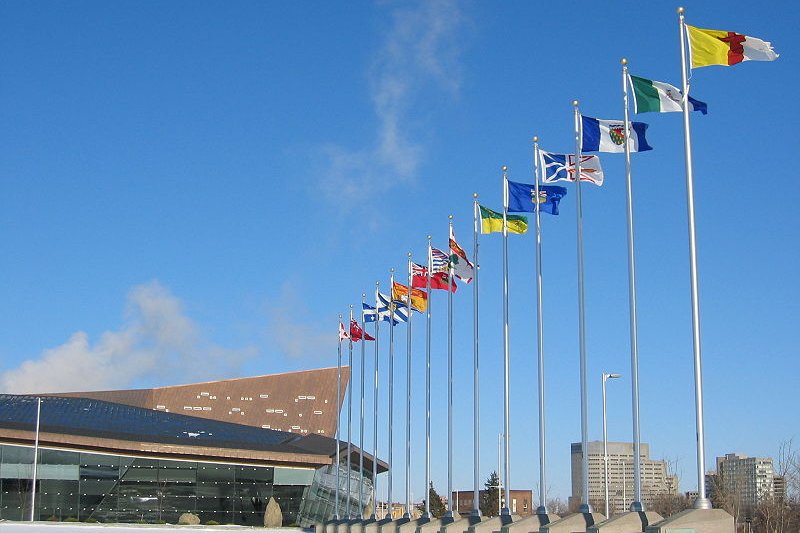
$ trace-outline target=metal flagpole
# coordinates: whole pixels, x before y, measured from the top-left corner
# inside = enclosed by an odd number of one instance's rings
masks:
[[[537,515],[548,515],[546,504],[546,482],[545,475],[546,471],[545,446],[544,373],[543,311],[542,247],[541,224],[539,207],[539,154],[538,137],[533,137],[534,149],[534,177],[536,202],[535,203],[536,243],[537,330],[538,390],[539,430],[539,505],[536,511]]]
[[[410,473],[411,449],[411,408],[412,382],[411,378],[412,366],[412,311],[413,313],[412,304],[412,255],[410,251],[408,254],[408,289],[407,293],[408,315],[407,340],[407,365],[406,424],[406,450],[405,473],[405,512],[403,518],[411,519],[411,496]]]
[[[37,397],[36,427],[35,428],[34,456],[33,461],[32,483],[30,520],[32,523],[35,519],[36,487],[37,476],[38,456],[40,425],[40,418],[42,401],[41,397]]]
[[[388,521],[392,519],[393,471],[392,463],[393,455],[393,391],[394,347],[394,305],[393,295],[394,279],[394,268],[390,268],[390,304],[389,308],[390,316],[389,361],[389,374],[388,378],[389,382],[388,397],[388,464],[389,468],[388,477],[387,504],[387,513],[385,517]]]
[[[578,281],[579,331],[580,371],[581,409],[582,473],[582,500],[580,508],[580,513],[592,513],[592,508],[589,500],[588,451],[588,405],[587,382],[584,301],[584,282],[582,220],[582,201],[580,173],[581,169],[582,135],[582,122],[577,100],[574,100],[575,138],[576,148],[575,160],[577,231]]]
[[[682,79],[684,136],[687,195],[691,296],[693,339],[694,369],[695,379],[695,400],[697,447],[698,496],[694,503],[694,508],[701,509],[712,509],[711,501],[706,497],[705,477],[704,435],[700,325],[700,317],[698,285],[693,178],[689,111],[688,101],[689,91],[687,72],[686,33],[684,18],[684,7],[678,8],[681,46],[681,67]]]
[[[474,426],[473,433],[474,445],[473,486],[473,508],[471,514],[473,518],[480,518],[479,495],[479,465],[480,443],[479,382],[478,305],[478,278],[479,274],[478,253],[479,215],[478,194],[473,192],[473,268],[474,272],[473,289],[473,361],[474,365],[473,374],[473,417]]]
[[[373,496],[373,507],[370,519],[377,520],[377,480],[378,435],[379,387],[379,326],[381,319],[379,309],[380,303],[378,299],[379,283],[380,282],[376,281],[375,296],[375,307],[376,311],[375,322],[374,370],[373,417],[374,415],[372,474]]]
[[[632,180],[629,135],[632,129],[629,118],[627,58],[621,59],[622,69],[623,99],[624,106],[625,136],[624,148],[626,169],[627,236],[628,252],[629,296],[630,345],[631,353],[633,441],[633,453],[634,499],[630,506],[630,512],[641,512],[645,510],[641,495],[641,470],[639,396],[638,368],[639,364],[638,351],[638,328],[635,270],[633,218],[632,187]]]
[[[359,477],[360,481],[359,488],[358,519],[363,519],[363,483],[364,477],[363,473],[364,463],[364,422],[365,400],[365,374],[364,370],[365,362],[365,352],[366,334],[362,333],[360,373],[361,380],[360,387],[360,426]],[[366,294],[362,292],[361,328],[365,328],[364,315],[364,306]]]
[[[348,360],[349,374],[350,378],[348,381],[348,429],[347,456],[346,460],[347,470],[347,478],[346,482],[347,492],[347,507],[345,515],[347,519],[351,519],[351,462],[352,424],[352,360],[353,346],[352,331],[349,340]],[[353,305],[350,303],[350,322],[348,327],[352,324],[353,318]]]
[[[337,373],[337,396],[336,400],[337,404],[336,442],[336,479],[334,520],[339,520],[340,490],[340,423],[341,415],[340,411],[341,391],[341,364],[342,352],[341,345],[342,339],[340,334],[338,344]],[[339,325],[343,330],[342,315],[339,314]]]
[[[426,318],[427,323],[426,326],[426,439],[425,462],[425,510],[422,517],[428,519],[431,517],[430,510],[430,471],[431,467],[430,462],[431,414],[431,286],[432,264],[431,235],[428,235],[427,283],[426,287],[428,303]]]
[[[503,334],[504,362],[504,468],[505,502],[501,514],[505,516],[510,516],[510,449],[509,445],[510,437],[510,421],[509,382],[510,366],[508,300],[508,246],[507,241],[508,235],[507,212],[508,201],[507,166],[503,165],[502,169],[503,185],[503,321],[504,325]]]
[[[453,496],[453,336],[452,332],[453,320],[452,292],[453,272],[452,262],[448,257],[448,327],[447,342],[448,364],[448,385],[447,389],[448,399],[448,419],[447,423],[448,431],[448,474],[447,479],[448,501],[448,511],[445,517],[452,518],[455,516],[455,499]],[[452,227],[453,215],[448,215],[449,227],[448,237],[453,234]]]

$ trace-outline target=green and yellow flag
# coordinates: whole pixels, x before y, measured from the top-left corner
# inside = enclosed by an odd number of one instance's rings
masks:
[[[481,233],[485,234],[497,232],[503,233],[503,214],[494,211],[479,205],[481,217]],[[528,223],[527,218],[521,215],[513,215],[507,214],[506,218],[509,233],[525,234],[528,229]]]

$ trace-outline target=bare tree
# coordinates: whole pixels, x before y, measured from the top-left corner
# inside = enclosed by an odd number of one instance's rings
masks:
[[[568,503],[557,497],[548,500],[547,503],[548,512],[556,514],[560,516],[564,516],[570,512],[569,508]]]

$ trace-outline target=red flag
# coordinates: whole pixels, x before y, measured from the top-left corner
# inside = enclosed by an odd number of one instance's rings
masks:
[[[412,262],[412,287],[426,289],[427,285],[428,268]],[[447,272],[434,272],[431,277],[431,289],[435,289],[448,290],[447,276]],[[450,285],[450,290],[455,293],[457,289],[454,279]]]
[[[353,341],[356,342],[360,340],[369,341],[375,341],[374,337],[365,332],[353,318],[350,324],[350,336]]]

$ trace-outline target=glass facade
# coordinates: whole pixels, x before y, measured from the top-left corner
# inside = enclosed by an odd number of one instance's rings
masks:
[[[292,468],[167,460],[45,449],[40,448],[37,467],[35,519],[60,521],[150,523],[176,523],[181,513],[193,513],[204,523],[262,526],[264,511],[270,498],[274,498],[281,508],[284,526],[309,524],[331,518],[334,498],[330,490],[330,469]],[[8,520],[28,520],[30,516],[33,463],[33,447],[0,445],[0,518]],[[350,501],[355,513],[358,496],[358,473],[351,470],[351,486],[354,493]],[[371,500],[371,482],[365,478],[364,502]]]

